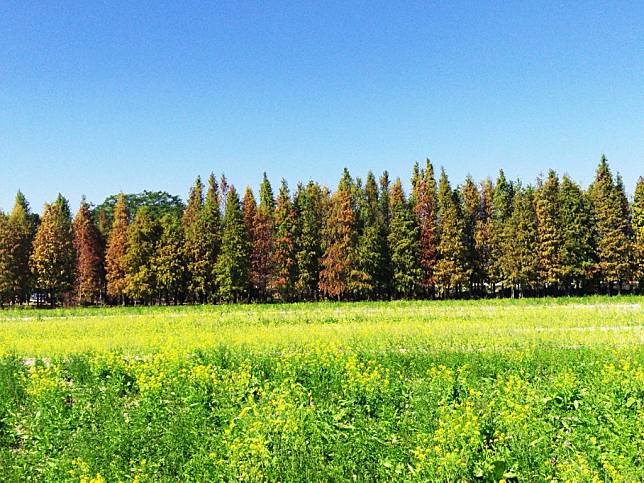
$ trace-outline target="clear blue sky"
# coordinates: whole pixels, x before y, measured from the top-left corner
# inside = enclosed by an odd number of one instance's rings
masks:
[[[276,184],[283,175],[291,184],[312,178],[335,187],[344,165],[356,176],[387,169],[407,182],[413,162],[429,156],[438,166],[444,165],[452,181],[460,184],[468,172],[479,180],[504,168],[510,177],[531,181],[551,166],[587,185],[603,151],[631,192],[637,176],[644,175],[644,2],[390,2],[276,2],[44,1],[0,1],[0,208],[10,209],[16,189],[21,188],[36,211],[62,191],[76,208],[83,193],[94,203],[117,191],[166,190],[184,197],[195,176],[224,172],[237,187],[256,186],[264,169]]]

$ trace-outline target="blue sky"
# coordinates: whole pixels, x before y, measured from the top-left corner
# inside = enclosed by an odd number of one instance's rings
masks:
[[[184,196],[197,174],[225,173],[237,187],[257,186],[264,169],[275,184],[283,175],[290,183],[313,178],[334,187],[345,165],[356,175],[385,170],[408,181],[413,162],[429,156],[437,166],[444,165],[452,181],[459,184],[469,172],[479,180],[504,168],[509,177],[530,181],[550,167],[570,174],[586,186],[603,151],[630,191],[644,171],[644,2],[209,2],[59,2],[3,1],[0,9],[0,208],[10,209],[16,189],[22,189],[36,211],[62,191],[75,209],[82,194],[97,203],[111,193],[161,189]]]

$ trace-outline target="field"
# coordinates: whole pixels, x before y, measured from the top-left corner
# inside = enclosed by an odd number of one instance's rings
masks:
[[[44,310],[0,311],[0,480],[150,481],[179,480],[307,481],[318,480],[558,481],[643,480],[644,472],[644,297],[590,297],[510,301],[390,302]]]

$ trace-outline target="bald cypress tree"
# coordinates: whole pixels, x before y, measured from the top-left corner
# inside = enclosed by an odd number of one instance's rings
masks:
[[[250,249],[244,223],[242,209],[239,197],[234,186],[229,186],[227,190],[223,224],[221,251],[215,267],[215,272],[219,298],[227,302],[238,302],[246,299],[248,294],[250,265],[249,260]]]
[[[275,261],[274,249],[275,239],[275,200],[271,184],[264,172],[259,193],[260,199],[253,221],[251,251],[251,283],[255,288],[256,294],[260,300],[264,301],[272,298],[273,290],[271,283],[274,277]]]
[[[418,164],[416,164],[412,181],[413,211],[419,231],[420,257],[420,264],[424,272],[422,288],[425,294],[434,295],[435,276],[434,271],[438,256],[438,212],[437,189],[433,166],[428,158],[424,169],[419,169]]]
[[[320,292],[327,297],[340,300],[350,295],[350,288],[351,276],[356,266],[356,245],[357,241],[356,216],[353,206],[352,189],[352,180],[346,168],[336,191],[331,198],[324,233],[325,247],[319,284]]]
[[[644,177],[639,177],[636,185],[632,207],[632,227],[634,235],[634,254],[635,278],[638,282],[638,287],[641,294],[644,290]]]
[[[567,291],[573,290],[582,291],[592,279],[595,262],[595,256],[593,242],[593,222],[588,197],[578,184],[571,180],[568,176],[564,176],[561,185],[560,207],[562,234],[561,259],[561,279]]]
[[[436,279],[442,291],[444,297],[448,297],[452,289],[459,293],[461,286],[468,281],[468,268],[466,264],[466,252],[463,216],[460,200],[457,192],[452,189],[444,169],[442,169],[439,184],[438,196],[439,210],[439,232],[438,259],[435,270],[436,274]]]
[[[93,221],[88,203],[83,196],[78,211],[73,221],[74,247],[76,251],[76,272],[74,289],[76,302],[82,305],[98,302],[102,285],[103,261],[101,242],[101,235]]]
[[[561,197],[559,180],[557,174],[551,169],[545,181],[539,183],[536,194],[536,206],[538,233],[538,241],[537,250],[539,262],[539,276],[547,291],[553,293],[557,292],[562,279],[562,260],[563,230],[560,213],[560,201]]]
[[[73,235],[71,214],[67,200],[59,194],[55,201],[51,204],[46,204],[41,221],[36,232],[30,261],[31,269],[34,275],[37,289],[49,292],[50,302],[53,307],[60,298],[67,295],[73,287],[75,271],[75,252],[73,244]]]
[[[609,294],[616,284],[619,293],[621,291],[622,283],[631,276],[631,245],[629,237],[629,229],[628,214],[625,210],[623,190],[614,180],[605,156],[602,156],[596,172],[596,177],[589,189],[589,195],[594,219],[597,260],[596,269],[603,284]]]
[[[423,279],[423,273],[420,263],[420,252],[418,228],[411,210],[406,200],[400,179],[397,178],[390,191],[391,214],[390,229],[388,239],[391,258],[392,284],[393,292],[397,297],[408,298],[413,298],[419,293]]]
[[[107,292],[108,296],[125,304],[126,286],[125,257],[127,250],[128,238],[129,216],[123,193],[119,193],[113,215],[113,222],[109,234],[106,251],[105,260],[107,287]]]

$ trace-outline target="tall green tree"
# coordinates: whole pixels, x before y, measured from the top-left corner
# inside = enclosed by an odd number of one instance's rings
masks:
[[[259,281],[259,274],[257,270],[257,262],[259,253],[257,251],[256,239],[257,203],[256,199],[250,186],[247,186],[242,199],[242,210],[247,239],[249,246],[250,253],[249,266],[249,297],[251,300],[260,299],[258,283]]]
[[[474,242],[478,267],[478,271],[480,278],[477,289],[477,293],[485,295],[489,286],[491,281],[495,279],[495,268],[492,256],[493,230],[494,226],[493,221],[493,196],[494,190],[493,185],[490,179],[486,179],[482,184],[481,195],[481,206],[480,217],[477,221],[474,228]],[[477,270],[476,263],[473,269]]]
[[[513,184],[506,179],[504,172],[500,170],[499,175],[494,186],[492,197],[491,226],[489,242],[490,242],[490,259],[489,282],[492,286],[493,291],[496,292],[496,286],[500,284],[500,295],[504,295],[504,287],[507,287],[511,282],[511,277],[510,256],[512,241],[509,221],[512,213],[514,190]]]
[[[84,196],[73,222],[74,246],[76,253],[75,298],[80,305],[98,302],[102,286],[103,268],[103,256],[101,242],[101,235],[92,218],[89,205]]]
[[[634,256],[635,276],[638,283],[640,292],[644,292],[644,177],[639,177],[636,185],[632,207],[632,227],[634,235]]]
[[[199,175],[190,190],[186,207],[182,217],[182,223],[184,231],[184,253],[186,258],[188,273],[188,296],[191,301],[203,303],[207,300],[212,273],[212,268],[209,263],[207,242],[204,231],[203,222],[204,198],[204,185]]]
[[[13,302],[13,280],[11,276],[11,267],[13,260],[12,239],[13,239],[8,217],[4,212],[0,211],[0,307],[4,307],[4,304]]]
[[[75,252],[73,244],[73,235],[71,214],[68,202],[60,193],[52,204],[46,204],[40,224],[36,232],[30,261],[31,269],[35,278],[35,283],[39,290],[48,292],[52,308],[62,296],[66,296],[71,290],[74,284],[75,266]]]
[[[384,256],[387,242],[383,237],[384,232],[383,225],[384,221],[380,208],[378,187],[374,174],[370,171],[367,176],[364,188],[361,192],[358,209],[358,216],[360,220],[360,226],[357,244],[357,274],[354,278],[355,293],[363,298],[373,299],[378,298],[384,288],[382,281],[384,277],[385,263]]]
[[[391,256],[392,284],[393,291],[398,297],[409,298],[415,297],[420,290],[423,279],[423,273],[420,263],[420,249],[418,228],[410,208],[407,203],[400,179],[397,178],[390,191],[390,198],[392,213],[388,242]]]
[[[286,180],[282,179],[281,185],[276,202],[275,215],[275,231],[273,264],[274,268],[273,278],[271,284],[279,298],[286,301],[290,300],[295,295],[295,286],[297,275],[296,254],[295,243],[296,215]]]
[[[538,247],[538,224],[534,189],[530,187],[523,189],[517,185],[513,198],[513,207],[509,222],[509,234],[512,241],[508,246],[507,262],[512,299],[516,296],[516,290],[521,297],[529,290],[534,288],[537,283],[539,266],[538,259],[535,255]]]
[[[390,182],[388,172],[384,171],[379,180],[379,200],[380,214],[382,218],[382,230],[381,237],[383,241],[381,258],[382,262],[382,266],[379,277],[379,285],[381,294],[381,298],[388,299],[392,296],[392,280],[391,255],[388,240],[392,215],[391,211],[390,194]]]
[[[628,280],[631,274],[631,242],[629,238],[629,230],[628,213],[625,213],[625,207],[623,190],[614,180],[606,158],[602,155],[594,180],[589,189],[589,195],[594,219],[597,260],[596,269],[603,283],[606,290],[610,293],[615,283],[620,293],[624,281]]]
[[[137,212],[133,221],[128,230],[128,236],[127,251],[125,256],[126,294],[131,300],[138,301],[148,304],[152,301],[157,292],[154,265],[156,250],[161,230],[158,222],[154,218],[147,207],[142,207]]]
[[[244,224],[242,209],[239,197],[234,186],[228,186],[223,221],[223,227],[221,251],[215,267],[216,280],[220,299],[227,302],[237,302],[245,299],[248,293],[250,264],[249,259],[250,249]]]
[[[6,301],[13,303],[20,303],[28,300],[33,283],[33,277],[29,265],[33,241],[37,224],[37,216],[31,213],[29,206],[23,194],[18,190],[13,209],[9,216],[5,216],[0,242],[1,247],[0,252],[0,284]]]
[[[457,192],[452,189],[444,169],[442,169],[438,188],[439,217],[440,221],[439,226],[438,260],[435,267],[436,279],[440,286],[444,297],[448,296],[453,288],[458,294],[462,285],[467,282],[469,275],[469,269],[466,265],[466,258],[467,252],[465,242],[464,223],[460,199]]]
[[[539,262],[539,276],[547,291],[556,293],[562,280],[562,258],[563,230],[560,213],[560,204],[561,196],[559,179],[554,170],[550,170],[545,181],[539,180],[536,196],[536,208],[538,232],[538,241],[537,250]]]
[[[168,213],[162,217],[160,221],[161,233],[155,249],[154,257],[151,264],[159,300],[163,300],[168,304],[172,303],[177,304],[182,300],[187,278],[184,248],[183,230],[179,218],[175,215]]]
[[[572,289],[582,290],[592,278],[595,262],[595,257],[593,241],[593,220],[588,198],[580,186],[568,177],[564,175],[561,185],[560,207],[562,235],[561,258],[561,277],[567,291]]]
[[[204,205],[199,218],[199,227],[202,234],[201,241],[203,246],[202,250],[203,270],[205,274],[205,286],[206,300],[213,301],[216,297],[217,289],[215,279],[215,267],[221,248],[221,197],[219,188],[216,178],[212,172],[208,179],[208,188],[205,199]]]
[[[322,244],[322,236],[329,197],[328,190],[321,188],[319,184],[312,181],[305,186],[299,185],[295,198],[295,208],[297,213],[296,222],[296,251],[297,273],[296,288],[300,299],[307,300],[317,300],[319,293],[318,289],[323,251]]]
[[[468,286],[470,294],[473,294],[482,283],[484,279],[483,266],[483,261],[477,248],[475,238],[477,227],[483,218],[481,194],[472,177],[468,175],[463,185],[460,190],[463,203],[463,213],[464,241],[466,249],[465,264],[470,269],[469,274]]]

